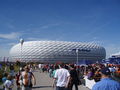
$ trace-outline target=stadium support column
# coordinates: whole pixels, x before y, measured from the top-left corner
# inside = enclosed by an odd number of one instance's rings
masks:
[[[20,39],[21,47],[21,62],[22,60],[22,51],[24,40],[25,39]]]

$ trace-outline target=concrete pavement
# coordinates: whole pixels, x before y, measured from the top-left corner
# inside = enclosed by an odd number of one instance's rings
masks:
[[[52,87],[52,84],[53,84],[53,79],[52,78],[49,78],[49,76],[48,73],[40,73],[39,71],[34,72],[34,74],[36,78],[37,84],[35,86],[33,86],[33,90],[55,90],[55,88]],[[91,90],[81,85],[79,86],[79,90]],[[75,89],[72,89],[75,90]],[[73,88],[74,88],[74,87]]]
[[[36,78],[36,85],[32,87],[34,88],[31,90],[54,90],[56,89],[52,87],[53,80],[51,77],[50,79],[48,73],[40,73],[38,70],[34,72],[34,74]],[[79,86],[79,90],[91,90],[81,85]],[[14,90],[18,90],[16,88],[16,84],[13,89]],[[73,87],[73,90],[76,90],[74,88],[76,87]],[[1,88],[0,90],[2,90]]]

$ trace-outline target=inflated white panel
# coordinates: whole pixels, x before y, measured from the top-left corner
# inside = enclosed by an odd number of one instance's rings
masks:
[[[27,41],[29,42],[24,42],[22,46],[21,45],[20,43],[16,45],[11,48],[10,53],[11,56],[13,61],[15,60],[28,61],[32,61],[49,62],[55,62],[59,61],[70,62],[75,62],[76,60],[76,54],[77,56],[75,49],[79,49],[78,54],[78,59],[80,60],[84,59],[85,60],[100,60],[105,58],[106,54],[106,52],[104,48],[98,45],[89,43],[72,42],[60,41]]]

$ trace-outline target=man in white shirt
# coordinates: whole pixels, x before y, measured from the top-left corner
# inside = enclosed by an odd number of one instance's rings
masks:
[[[63,68],[64,66],[64,64],[60,64],[60,69],[57,69],[57,70],[54,77],[54,81],[56,81],[57,79],[56,90],[66,90],[67,86],[68,88],[69,77],[70,79],[70,74],[67,69]]]

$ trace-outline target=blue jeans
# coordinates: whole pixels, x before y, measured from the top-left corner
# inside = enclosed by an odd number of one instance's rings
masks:
[[[22,86],[22,90],[33,90],[31,89],[33,88],[29,87]]]
[[[64,87],[60,87],[56,86],[56,90],[66,90],[68,89]]]

